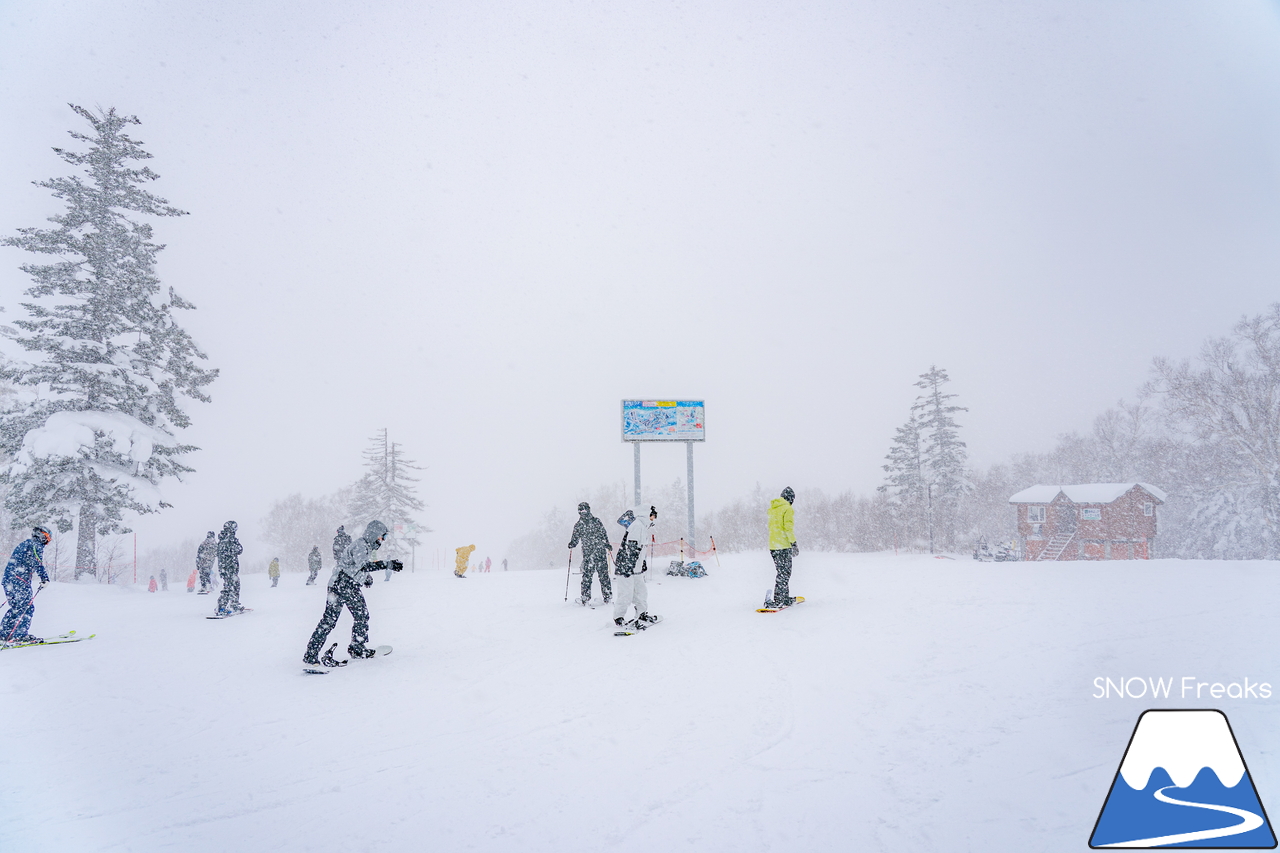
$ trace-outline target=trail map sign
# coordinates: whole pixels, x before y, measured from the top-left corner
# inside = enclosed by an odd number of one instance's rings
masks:
[[[657,441],[705,441],[705,401],[651,400],[622,400],[622,440],[626,442]]]

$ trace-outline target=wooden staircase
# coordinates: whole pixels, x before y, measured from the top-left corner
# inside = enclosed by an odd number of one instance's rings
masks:
[[[1075,536],[1075,531],[1070,532],[1059,532],[1052,537],[1037,557],[1036,561],[1055,561],[1059,559],[1068,546],[1073,540]]]

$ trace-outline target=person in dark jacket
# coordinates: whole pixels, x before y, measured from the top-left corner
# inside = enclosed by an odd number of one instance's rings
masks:
[[[26,643],[41,642],[41,638],[30,636],[29,631],[34,612],[34,598],[39,589],[32,590],[33,574],[39,574],[41,588],[51,580],[43,564],[43,549],[51,539],[51,531],[41,526],[33,528],[33,535],[19,544],[13,551],[4,570],[2,584],[9,607],[0,623],[0,643]]]
[[[217,546],[214,531],[208,531],[207,537],[200,545],[197,552],[196,563],[197,570],[199,574],[200,584],[199,594],[209,594],[211,590],[211,576],[216,557]]]
[[[322,566],[321,556],[317,545],[313,547],[308,556],[309,576],[305,585],[314,585],[318,574]]]
[[[369,637],[369,611],[360,586],[371,587],[373,582],[370,572],[388,569],[399,572],[404,566],[399,560],[374,561],[370,559],[387,534],[387,527],[379,521],[370,522],[361,538],[351,542],[341,556],[328,583],[326,608],[307,646],[303,660],[307,665],[341,666],[326,652],[323,662],[319,655],[345,606],[353,616],[352,639],[347,651],[352,658],[373,657],[374,650],[366,648]]]
[[[233,521],[227,521],[220,534],[217,545],[217,557],[219,573],[223,584],[216,615],[227,616],[242,612],[246,609],[241,604],[239,598],[240,587],[238,558],[244,549],[236,537],[237,524]]]
[[[583,502],[578,505],[579,520],[575,524],[569,546],[570,550],[581,543],[582,549],[582,574],[580,602],[585,605],[591,601],[592,577],[598,573],[601,592],[605,603],[612,601],[612,594],[609,570],[609,556],[613,549],[602,522],[591,513],[589,503]]]
[[[335,564],[340,561],[343,554],[352,541],[351,536],[345,532],[344,526],[339,526],[333,542],[333,551]]]

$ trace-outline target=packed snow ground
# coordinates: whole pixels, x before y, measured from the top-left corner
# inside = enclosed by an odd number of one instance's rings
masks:
[[[564,572],[404,574],[369,590],[373,642],[394,644],[395,654],[319,676],[300,675],[302,649],[323,608],[324,590],[291,573],[273,590],[264,574],[245,575],[242,598],[256,612],[226,621],[206,620],[214,597],[128,586],[55,584],[39,597],[34,633],[97,632],[89,643],[0,651],[0,700],[4,708],[0,850],[82,851],[804,851],[1083,851],[1138,715],[1148,707],[1217,707],[1226,711],[1264,804],[1280,814],[1274,603],[1280,591],[1275,564],[1227,562],[989,564],[915,556],[807,554],[798,556],[792,591],[810,600],[782,614],[754,613],[773,576],[767,554],[729,555],[703,579],[650,577],[650,609],[667,620],[643,635],[614,638],[608,611],[564,604]],[[1273,699],[1094,699],[1098,676],[1270,682]],[[346,644],[350,622],[345,614],[332,638]]]

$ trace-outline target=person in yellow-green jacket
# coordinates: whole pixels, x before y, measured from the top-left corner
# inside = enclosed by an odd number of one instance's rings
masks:
[[[791,487],[785,487],[778,498],[773,499],[768,511],[769,548],[776,568],[776,580],[772,596],[764,602],[764,607],[780,607],[793,605],[796,599],[789,594],[789,582],[792,569],[792,559],[799,552],[794,530],[794,505],[795,494]]]

